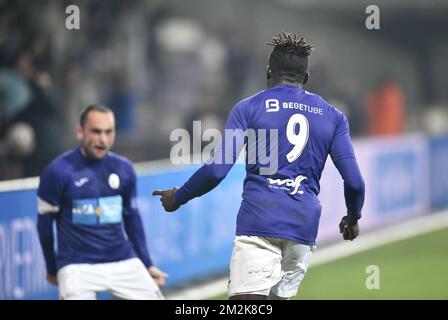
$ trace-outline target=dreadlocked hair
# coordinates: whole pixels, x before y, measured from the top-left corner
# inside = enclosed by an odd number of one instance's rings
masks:
[[[272,42],[265,43],[268,45],[274,47],[269,57],[269,66],[273,73],[280,77],[287,78],[293,81],[302,81],[308,69],[309,58],[314,48],[314,46],[307,43],[304,37],[299,37],[295,34],[283,32],[276,37],[272,37]]]
[[[278,49],[282,51],[286,54],[293,54],[301,57],[305,57],[310,55],[314,48],[314,46],[307,43],[304,37],[302,37],[298,40],[297,34],[287,33],[283,32],[278,34],[278,37],[273,37],[271,42],[266,43],[266,44],[274,47],[274,50]]]

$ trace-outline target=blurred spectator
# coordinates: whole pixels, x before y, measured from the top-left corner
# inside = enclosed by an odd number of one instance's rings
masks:
[[[250,37],[244,38],[240,37],[236,34],[230,34],[225,36],[229,39],[227,39],[227,53],[225,70],[227,71],[227,77],[229,92],[226,101],[230,103],[226,110],[228,112],[236,101],[239,101],[244,94],[244,90],[249,72],[250,51],[249,50],[250,47],[246,43]]]
[[[379,86],[374,90],[368,93],[366,97],[365,104],[368,120],[368,133],[371,135],[390,135],[399,134],[403,132],[405,125],[405,97],[403,91],[399,85],[391,80],[381,81]]]
[[[136,99],[135,95],[131,90],[128,82],[123,76],[117,75],[114,82],[111,93],[107,100],[107,105],[111,108],[114,113],[116,117],[116,128],[117,132],[130,132],[134,128],[136,124],[135,117]]]
[[[85,73],[81,74],[82,71],[78,65],[74,63],[68,63],[63,74],[63,80],[61,84],[59,92],[61,96],[61,106],[64,111],[61,120],[63,128],[63,143],[67,148],[77,142],[76,137],[74,137],[72,133],[79,124],[79,116],[81,111],[84,106],[99,102],[99,95],[98,95],[95,81]]]
[[[342,76],[338,82],[336,82],[334,86],[336,91],[333,98],[329,98],[329,102],[345,113],[348,119],[350,127],[350,132],[353,137],[358,137],[366,133],[366,113],[364,109],[358,92],[357,91],[357,87],[354,79],[348,76]],[[331,100],[335,99],[335,101]]]
[[[33,93],[33,98],[26,108],[16,119],[16,121],[28,123],[34,130],[36,141],[36,147],[29,157],[27,157],[24,163],[24,176],[36,176],[48,162],[61,152],[62,148],[60,135],[62,130],[55,104],[40,85],[34,81],[30,81],[30,85]]]
[[[223,120],[224,118],[220,116],[220,111],[218,105],[219,98],[216,93],[216,90],[209,87],[202,87],[199,91],[193,110],[189,115],[186,122],[183,127],[188,129],[192,137],[193,135],[193,121],[201,121],[201,135],[205,130],[210,129],[215,129],[221,131],[224,126]]]
[[[0,179],[10,179],[20,177],[24,175],[23,168],[23,160],[32,152],[35,145],[33,129],[26,123],[20,123],[16,119],[26,108],[32,98],[32,91],[26,79],[19,73],[15,69],[0,69]]]
[[[37,175],[52,158],[61,151],[60,137],[61,130],[58,112],[54,103],[40,83],[47,85],[51,84],[48,74],[41,72],[36,74],[33,63],[33,56],[27,51],[22,51],[18,56],[15,66],[18,73],[15,77],[18,81],[16,85],[4,87],[4,97],[15,97],[15,104],[7,103],[2,104],[4,117],[6,121],[2,127],[4,132],[3,148],[8,165],[4,170],[2,176],[9,179]],[[20,101],[18,97],[26,95]]]
[[[445,105],[434,105],[426,107],[427,111],[422,116],[423,123],[423,127],[428,134],[435,135],[439,135],[448,134],[448,107]]]
[[[0,105],[0,134],[2,134],[1,129],[5,129],[8,123],[20,112],[24,109],[31,99],[31,90],[26,80],[14,69],[0,69],[0,98],[1,96]]]

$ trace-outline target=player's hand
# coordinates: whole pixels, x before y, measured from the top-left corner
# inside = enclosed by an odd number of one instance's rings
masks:
[[[341,221],[339,225],[339,230],[342,235],[344,240],[351,240],[351,241],[356,238],[359,234],[359,226],[357,222],[350,222],[347,216],[344,216],[341,220]]]
[[[161,270],[154,266],[152,266],[148,268],[148,272],[149,272],[151,276],[155,281],[158,286],[161,287],[165,285],[165,280],[168,276],[168,274],[161,271]]]
[[[46,277],[47,282],[55,286],[59,286],[58,285],[57,277],[56,276],[47,274]]]
[[[177,189],[176,187],[171,188],[173,189],[163,190],[157,190],[152,193],[153,196],[161,196],[160,200],[165,210],[165,211],[170,212],[176,211],[180,206],[175,201],[175,200],[174,196]]]

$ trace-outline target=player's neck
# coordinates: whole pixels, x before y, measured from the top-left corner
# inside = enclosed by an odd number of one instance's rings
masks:
[[[269,79],[268,82],[268,87],[271,88],[276,86],[287,85],[291,86],[295,86],[299,88],[302,88],[302,84],[298,82],[293,82],[282,79]]]

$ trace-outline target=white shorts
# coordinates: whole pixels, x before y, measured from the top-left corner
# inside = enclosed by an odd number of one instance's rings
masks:
[[[60,298],[70,300],[87,300],[96,299],[99,292],[107,292],[111,294],[114,299],[145,300],[156,300],[164,298],[159,288],[140,259],[136,258],[110,263],[86,264],[72,264],[65,266],[58,271],[57,275]]]
[[[235,236],[234,244],[230,266],[230,276],[228,290],[228,297],[236,295],[247,294],[255,294],[269,296],[272,298],[287,299],[296,295],[300,284],[308,268],[312,251],[314,251],[315,247],[301,244],[290,240],[276,238],[252,236]]]

